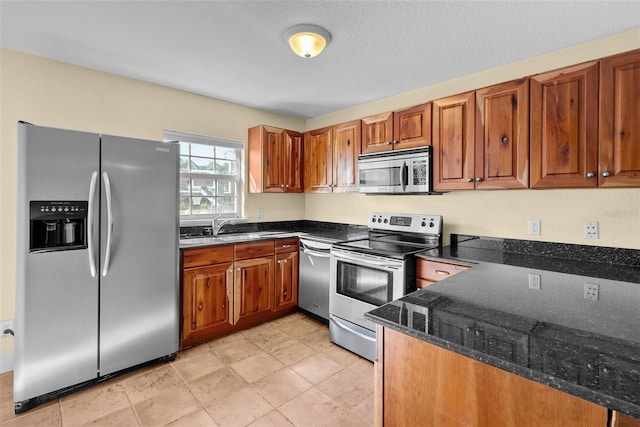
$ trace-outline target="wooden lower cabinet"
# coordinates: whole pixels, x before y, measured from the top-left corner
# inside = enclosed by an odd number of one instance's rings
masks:
[[[245,319],[250,316],[254,316],[267,311],[273,311],[274,303],[274,260],[273,256],[237,261],[235,262],[234,284],[234,324],[239,324]]]
[[[470,268],[468,265],[439,261],[418,258],[416,265],[416,287],[420,289],[431,285],[467,269]]]
[[[229,333],[236,330],[256,325],[292,312],[297,310],[298,296],[298,237],[205,248],[186,249],[182,251],[182,318],[180,348],[186,348]]]
[[[445,349],[381,326],[377,329],[378,345],[378,356],[375,367],[375,425],[380,426],[436,426],[440,427],[459,426],[482,427],[489,426],[602,427],[607,425],[607,409],[598,405],[541,384],[507,372]]]

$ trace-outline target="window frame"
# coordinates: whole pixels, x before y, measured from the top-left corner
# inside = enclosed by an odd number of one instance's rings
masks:
[[[243,202],[244,194],[243,163],[245,143],[241,141],[211,136],[202,135],[170,130],[163,130],[163,137],[165,141],[175,141],[179,144],[182,142],[228,148],[236,150],[236,169],[237,173],[234,175],[223,175],[212,173],[183,172],[179,169],[179,175],[178,179],[186,178],[191,179],[206,179],[231,181],[235,181],[236,185],[236,200],[235,213],[216,213],[180,215],[180,225],[209,225],[216,218],[233,218],[242,216],[244,203]],[[177,202],[179,209],[181,196],[179,193]],[[189,160],[193,156],[189,152]],[[181,152],[180,157],[184,156]],[[189,198],[193,197],[190,193]]]

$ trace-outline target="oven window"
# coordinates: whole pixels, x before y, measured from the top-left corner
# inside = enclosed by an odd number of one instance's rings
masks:
[[[401,186],[400,175],[400,167],[380,167],[382,168],[370,169],[360,169],[359,178],[359,184],[362,186]]]
[[[391,301],[392,299],[392,290],[393,276],[391,272],[384,271],[369,267],[338,261],[337,266],[337,293],[353,298],[357,300],[379,306]]]

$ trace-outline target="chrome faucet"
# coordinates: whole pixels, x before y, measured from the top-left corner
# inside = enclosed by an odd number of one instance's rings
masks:
[[[233,224],[246,223],[248,218],[243,218],[237,217],[229,218],[227,217],[221,218],[218,216],[213,219],[212,224],[212,235],[217,236],[221,228],[225,225],[229,224]]]

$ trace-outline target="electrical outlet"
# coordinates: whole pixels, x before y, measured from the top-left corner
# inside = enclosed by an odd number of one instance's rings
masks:
[[[598,301],[599,297],[599,285],[595,284],[593,284],[585,283],[584,290],[584,298],[589,300]]]
[[[529,285],[529,289],[538,290],[542,289],[541,288],[541,276],[538,274],[530,274],[528,275]]]
[[[12,336],[12,334],[10,333],[5,333],[6,330],[10,330],[13,331],[13,320],[2,320],[4,321],[0,321],[0,337],[5,337]]]
[[[597,221],[585,221],[584,224],[584,237],[587,238],[597,239],[599,238],[599,234],[598,223]]]
[[[263,208],[257,208],[257,218],[263,218]]]
[[[536,219],[531,219],[530,221],[529,219],[528,234],[531,235],[540,235],[541,233],[541,221]]]

